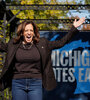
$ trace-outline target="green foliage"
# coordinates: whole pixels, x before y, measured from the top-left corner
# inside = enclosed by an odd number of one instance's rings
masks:
[[[85,4],[90,4],[90,0],[85,0]]]
[[[54,10],[43,10],[45,11],[41,10],[24,10],[22,11],[21,11],[22,12],[18,14],[17,17],[21,19],[53,19],[51,20],[55,19],[59,19],[63,17],[63,18],[67,18],[67,15],[68,11]],[[53,4],[58,4],[60,3],[56,1],[58,0],[51,0],[51,2],[47,2],[46,0],[21,0],[21,5],[25,5],[29,4],[27,5],[34,4],[46,4],[44,3]],[[55,23],[51,23],[50,25],[41,23],[42,24],[37,24],[40,30],[49,30],[47,29],[53,30],[53,29],[57,30],[59,28],[59,24]],[[15,13],[19,12],[19,10],[12,10],[13,14],[17,14]],[[75,4],[75,1],[70,2],[66,1],[66,3],[71,3]]]

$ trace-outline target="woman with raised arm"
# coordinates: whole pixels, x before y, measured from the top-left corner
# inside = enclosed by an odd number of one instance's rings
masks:
[[[0,90],[3,90],[7,88],[7,87],[11,87],[12,91],[12,96],[13,100],[42,100],[42,86],[47,90],[53,90],[56,86],[56,82],[53,70],[51,63],[51,52],[53,49],[57,49],[60,48],[70,41],[74,35],[78,33],[77,27],[78,27],[84,23],[85,19],[84,17],[80,19],[78,20],[80,21],[74,21],[72,26],[69,32],[61,39],[57,41],[49,41],[45,38],[40,38],[40,35],[37,27],[35,23],[31,21],[24,21],[18,26],[17,31],[17,37],[15,38],[13,38],[7,43],[0,42],[0,52],[6,52],[6,58],[2,71],[0,78]]]

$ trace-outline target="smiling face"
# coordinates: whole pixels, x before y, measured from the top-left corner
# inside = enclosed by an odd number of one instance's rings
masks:
[[[34,32],[33,25],[31,24],[27,24],[25,27],[23,35],[24,37],[24,43],[28,43],[32,42],[33,36],[34,36]]]

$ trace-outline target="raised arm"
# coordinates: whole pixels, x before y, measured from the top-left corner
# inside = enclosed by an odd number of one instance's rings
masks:
[[[48,46],[50,50],[55,49],[61,48],[62,47],[71,40],[73,36],[79,32],[77,28],[78,27],[84,23],[85,19],[83,16],[80,20],[79,18],[79,22],[78,20],[77,22],[75,18],[75,22],[74,20],[73,24],[70,30],[62,39],[55,41],[48,41]]]

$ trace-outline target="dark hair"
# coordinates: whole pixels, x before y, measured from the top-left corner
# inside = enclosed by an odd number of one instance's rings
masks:
[[[14,39],[14,43],[17,43],[21,40],[23,40],[23,35],[26,25],[31,24],[33,25],[33,28],[35,36],[33,38],[33,42],[35,43],[39,42],[40,38],[40,35],[36,24],[32,21],[23,21],[23,22],[19,24],[17,28],[17,32],[15,33],[17,33],[17,37]]]

